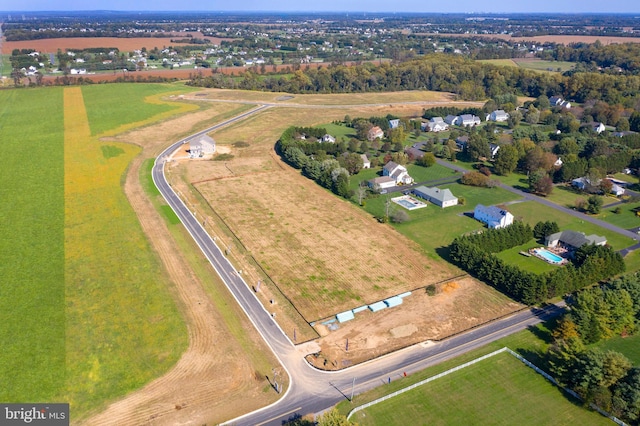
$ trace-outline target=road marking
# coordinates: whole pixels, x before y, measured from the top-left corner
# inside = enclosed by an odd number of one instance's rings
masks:
[[[279,418],[295,412],[302,409],[302,407],[298,407],[285,413],[282,413],[276,416],[257,424],[255,425],[258,426],[263,425]]]

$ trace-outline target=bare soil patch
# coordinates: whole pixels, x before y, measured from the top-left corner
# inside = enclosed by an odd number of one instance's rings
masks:
[[[331,331],[330,326],[319,323],[314,326],[322,337],[317,341],[321,350],[315,355],[307,356],[307,360],[318,368],[333,370],[339,369],[377,357],[417,343],[432,340],[440,340],[478,325],[512,313],[525,307],[512,301],[497,291],[470,277],[462,277],[439,285],[436,296],[428,296],[423,288],[414,291],[411,296],[404,298],[402,305],[374,313],[367,310],[356,314],[356,319],[342,324],[333,323],[332,327],[339,326],[336,330]]]
[[[309,322],[352,308],[446,279],[453,275],[453,269],[443,262],[425,256],[416,244],[400,235],[389,226],[379,224],[370,216],[345,201],[340,200],[313,182],[283,171],[210,181],[197,185],[202,196],[212,200],[224,193],[224,202],[214,204],[214,208],[263,267],[269,276]]]

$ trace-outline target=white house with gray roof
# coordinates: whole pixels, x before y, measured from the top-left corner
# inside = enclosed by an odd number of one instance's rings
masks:
[[[194,138],[190,140],[189,144],[189,151],[190,157],[196,158],[214,154],[216,149],[216,145],[214,139],[205,134]]]
[[[514,216],[510,212],[495,206],[485,206],[479,203],[474,210],[474,218],[486,224],[489,228],[494,229],[503,228],[512,224],[514,220]]]
[[[407,169],[403,166],[396,163],[390,160],[383,168],[383,176],[387,176],[393,178],[396,182],[396,184],[400,185],[405,184],[409,184],[413,183],[413,179],[408,173]]]
[[[416,196],[427,200],[434,204],[443,208],[454,206],[458,204],[458,198],[453,195],[451,191],[447,188],[441,189],[434,187],[419,186],[412,191]]]
[[[495,110],[487,117],[487,121],[502,122],[507,121],[509,118],[509,114],[503,110]]]

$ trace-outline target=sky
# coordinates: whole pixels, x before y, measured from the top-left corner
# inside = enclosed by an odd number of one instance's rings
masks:
[[[141,0],[31,0],[25,2],[11,3],[12,9],[8,9],[9,1],[0,6],[0,10],[45,11],[99,10],[136,11],[293,11],[334,11],[456,13],[462,12],[475,13],[534,13],[538,12],[561,13],[640,13],[640,2],[636,0],[538,0],[501,2],[497,1],[467,0],[450,1],[446,0],[358,0],[354,1],[336,0],[309,1],[295,0]]]

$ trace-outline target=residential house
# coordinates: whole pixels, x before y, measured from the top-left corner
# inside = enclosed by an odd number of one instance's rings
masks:
[[[508,120],[509,118],[509,114],[503,110],[496,110],[489,114],[487,120],[488,121],[499,122],[503,122]]]
[[[389,176],[384,176],[380,177],[377,177],[368,181],[367,182],[368,186],[373,190],[379,192],[388,188],[395,187],[396,185],[396,180]]]
[[[371,163],[366,154],[361,154],[360,157],[362,158],[363,162],[363,169],[367,169],[371,168]]]
[[[471,127],[477,125],[479,125],[481,122],[480,118],[477,116],[469,114],[464,114],[459,116],[458,125],[465,127]]]
[[[425,152],[419,149],[412,146],[405,149],[405,153],[412,159],[415,160],[424,157],[425,153]]]
[[[628,183],[617,179],[611,178],[606,179],[610,182],[611,182],[612,186],[610,192],[612,194],[618,197],[624,195]]]
[[[600,122],[596,123],[592,123],[592,130],[598,134],[599,134],[606,130],[606,128],[604,124]]]
[[[464,151],[469,141],[469,136],[465,135],[464,136],[460,136],[455,140],[456,146],[460,151]]]
[[[374,126],[368,131],[367,138],[370,142],[376,139],[381,139],[384,137],[384,133],[382,129],[378,126]]]
[[[496,144],[490,143],[489,146],[491,159],[495,159],[495,157],[497,154],[500,148],[500,146]]]
[[[454,196],[450,190],[446,188],[445,189],[441,189],[434,187],[419,186],[419,187],[413,189],[412,193],[419,197],[425,199],[442,208],[458,205],[458,198]]]
[[[591,244],[601,246],[605,245],[607,241],[606,237],[594,235],[596,234],[587,236],[581,232],[567,230],[556,233],[550,235],[545,238],[545,243],[547,247],[555,247],[559,245],[571,249],[576,249],[586,244]]]
[[[449,125],[446,123],[442,117],[432,117],[427,124],[429,131],[434,132],[438,132],[445,131],[449,129]]]
[[[400,185],[405,184],[409,184],[413,183],[413,178],[408,174],[407,169],[403,166],[396,163],[390,160],[383,168],[383,176],[388,176],[395,179],[396,184]]]
[[[571,107],[571,103],[565,100],[558,96],[551,96],[553,97],[549,98],[551,108],[552,107],[560,107],[568,109],[572,108]]]
[[[212,138],[205,134],[194,138],[190,140],[190,147],[189,152],[191,157],[202,157],[205,155],[211,155],[215,153],[215,142]]]
[[[325,134],[325,135],[321,137],[320,141],[323,143],[335,143],[336,141],[335,137],[329,134]]]
[[[571,180],[571,185],[577,189],[584,191],[589,191],[593,189],[594,188],[599,187],[601,181],[600,180],[593,182],[587,177],[582,177]]]
[[[609,191],[617,197],[623,196],[625,192],[625,188],[622,186],[618,184],[614,183],[612,183],[611,191]]]
[[[398,119],[391,119],[393,120],[389,120],[389,128],[392,129],[398,128],[400,124],[400,120]]]
[[[494,229],[503,228],[512,224],[515,217],[510,212],[495,206],[485,206],[479,203],[474,210],[474,218],[486,224],[489,228]]]
[[[612,132],[611,135],[617,137],[622,137],[634,134],[636,134],[636,132],[632,131],[615,131],[617,132]]]
[[[459,116],[449,115],[447,115],[444,119],[445,123],[449,125],[459,125]]]

